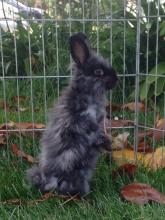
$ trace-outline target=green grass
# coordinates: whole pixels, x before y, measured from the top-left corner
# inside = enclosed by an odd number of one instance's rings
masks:
[[[128,203],[121,198],[120,193],[122,186],[132,182],[127,177],[118,177],[114,179],[111,174],[115,164],[110,162],[106,156],[101,156],[98,162],[91,186],[91,192],[88,197],[88,201],[84,200],[80,201],[71,201],[67,203],[56,197],[32,206],[25,205],[0,205],[0,219],[4,220],[8,219],[17,220],[21,219],[25,220],[29,220],[33,219],[38,220],[44,219],[53,220],[91,219],[120,220],[165,220],[165,206],[154,203],[143,205],[136,205]],[[12,143],[17,143],[26,152],[34,156],[38,155],[39,149],[39,139],[24,135],[20,137],[19,136],[9,137],[8,142],[8,147],[0,147],[0,200],[3,201],[11,199],[19,199],[26,202],[40,198],[41,194],[35,188],[30,188],[25,179],[25,172],[31,165],[25,161],[18,158],[12,154],[11,147]],[[160,191],[165,193],[165,184],[164,186],[165,174],[163,169],[156,172],[150,172],[143,168],[139,168],[133,181],[147,183],[151,185]],[[39,80],[33,83],[34,107],[39,109],[39,111],[34,113],[34,122],[45,122],[43,83]],[[48,107],[52,106],[53,103],[57,96],[56,86],[56,82],[47,81],[47,91],[46,98]],[[7,102],[13,106],[17,104],[12,101],[12,97],[16,94],[16,81],[6,83]],[[30,82],[24,81],[19,81],[20,95],[30,96]],[[19,117],[17,111],[12,110],[7,112],[8,121],[18,121]],[[31,111],[30,111],[20,113],[20,121],[32,121]],[[0,124],[5,122],[4,110],[0,109]],[[21,102],[22,107],[27,107],[31,108],[30,100],[28,100]],[[3,99],[3,87],[0,86],[1,102]],[[133,118],[135,114],[131,114],[126,117]],[[140,116],[142,121],[143,116]]]

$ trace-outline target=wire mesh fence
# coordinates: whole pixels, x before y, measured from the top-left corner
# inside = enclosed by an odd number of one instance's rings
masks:
[[[150,143],[153,149],[159,145],[164,146],[165,114],[165,64],[164,60],[165,38],[165,1],[157,0],[150,0],[146,1],[140,0],[134,1],[122,0],[96,0],[88,1],[84,0],[28,1],[18,1],[2,0],[0,8],[0,51],[1,55],[0,66],[0,121],[1,125],[0,130],[0,134],[5,140],[9,149],[12,143],[17,143],[22,150],[29,145],[34,146],[32,150],[27,149],[34,155],[39,148],[38,133],[45,129],[45,125],[47,121],[47,114],[49,110],[58,99],[62,91],[72,77],[71,60],[68,48],[68,39],[71,34],[76,32],[83,31],[88,35],[93,47],[107,59],[117,71],[120,80],[115,90],[108,95],[110,102],[107,108],[108,115],[111,119],[108,125],[113,136],[128,130],[130,134],[130,140],[135,151],[138,152],[139,132],[146,131],[146,136],[143,138],[145,146],[148,142],[148,137],[151,137]],[[7,158],[11,157],[10,151],[7,151]]]

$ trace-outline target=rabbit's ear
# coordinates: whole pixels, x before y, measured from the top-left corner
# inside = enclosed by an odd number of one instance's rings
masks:
[[[71,36],[70,39],[70,52],[73,59],[77,64],[79,64],[83,65],[86,61],[88,58],[90,53],[89,50],[90,52],[89,44],[88,40],[85,34],[81,33],[77,33],[77,34]]]

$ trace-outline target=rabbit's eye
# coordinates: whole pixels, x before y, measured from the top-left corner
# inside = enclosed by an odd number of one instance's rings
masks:
[[[104,74],[103,70],[101,69],[98,69],[94,70],[95,75],[98,76],[103,76]]]

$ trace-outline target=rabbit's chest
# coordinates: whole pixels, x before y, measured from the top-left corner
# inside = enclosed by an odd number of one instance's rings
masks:
[[[98,122],[99,122],[103,119],[105,112],[105,110],[101,107],[95,104],[90,104],[92,105],[89,105],[85,111],[82,113],[85,115],[88,117],[89,117]]]

